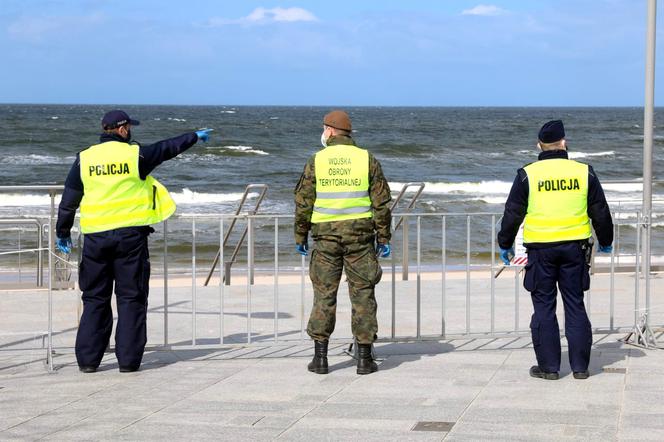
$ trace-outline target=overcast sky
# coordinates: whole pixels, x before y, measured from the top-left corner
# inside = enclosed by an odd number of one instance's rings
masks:
[[[2,71],[0,102],[59,103],[311,105],[558,106],[599,105],[642,106],[643,97],[646,0],[507,0],[503,1],[431,0],[242,1],[192,0],[174,2],[163,0],[0,0],[0,48]],[[664,95],[664,84],[658,83],[656,105]]]

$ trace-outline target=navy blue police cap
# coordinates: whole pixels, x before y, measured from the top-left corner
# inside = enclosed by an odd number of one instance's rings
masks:
[[[562,120],[553,120],[544,124],[540,130],[538,136],[539,141],[545,143],[553,143],[561,140],[565,137],[565,133],[564,126]]]
[[[131,119],[127,113],[121,110],[113,110],[106,113],[102,120],[102,128],[106,130],[109,129],[113,129],[122,126],[126,124],[130,124],[135,126],[140,124],[140,121]]]

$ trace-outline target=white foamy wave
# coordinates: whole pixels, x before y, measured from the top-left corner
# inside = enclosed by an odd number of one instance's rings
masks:
[[[627,192],[636,193],[642,192],[644,186],[640,183],[602,183],[603,189],[608,192],[619,192],[623,193]]]
[[[46,206],[50,205],[50,198],[47,193],[42,195],[38,194],[8,194],[0,193],[0,207],[13,207],[32,206],[30,207],[39,206]],[[56,206],[59,204],[60,196],[56,195],[55,202]]]
[[[219,193],[201,193],[185,188],[182,191],[170,193],[173,198],[178,205],[194,205],[235,202],[240,200],[243,196],[243,192]],[[0,193],[0,207],[45,206],[50,206],[50,198],[47,194],[42,195],[36,194],[6,194]],[[257,197],[259,193],[250,193],[247,197],[252,198]],[[60,196],[58,195],[55,201],[56,206],[59,204]]]
[[[234,114],[237,112],[234,110],[223,110],[221,111],[219,112],[221,113],[230,114]]]
[[[59,116],[51,116],[50,119],[54,120],[58,120],[59,118]]]
[[[244,194],[240,192],[234,193],[199,193],[186,188],[185,188],[180,192],[171,192],[171,195],[177,204],[186,205],[194,205],[216,203],[223,203],[239,201]],[[252,198],[259,196],[256,193],[250,193],[247,197]]]
[[[468,194],[497,195],[508,194],[512,186],[511,182],[494,180],[492,181],[470,182],[426,182],[423,193],[436,194]],[[391,191],[396,192],[400,191],[405,183],[393,182],[389,182]],[[415,192],[418,188],[415,186],[408,188],[408,192]]]
[[[171,121],[181,122],[185,122],[188,120],[179,118],[173,118],[169,117],[168,120]]]
[[[238,152],[259,155],[268,155],[270,154],[260,149],[256,149],[251,146],[245,146],[239,145],[241,146],[210,146],[205,149],[212,150],[225,151]]]
[[[572,159],[578,159],[590,157],[603,157],[614,156],[616,151],[588,152],[590,153],[572,151],[568,153],[569,158]]]
[[[8,156],[0,158],[0,164],[25,165],[52,164],[70,164],[74,161],[75,157],[73,156],[60,157],[51,155],[46,155],[31,154],[27,155],[18,155]]]
[[[483,202],[487,204],[498,204],[503,205],[507,199],[507,195],[503,196],[487,196],[475,197],[456,199],[445,201],[445,203],[454,203],[467,202],[474,201]]]

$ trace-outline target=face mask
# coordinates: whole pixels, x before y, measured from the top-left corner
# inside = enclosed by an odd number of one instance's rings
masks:
[[[327,147],[327,138],[325,137],[325,133],[324,131],[321,135],[321,136],[320,140],[323,147]]]

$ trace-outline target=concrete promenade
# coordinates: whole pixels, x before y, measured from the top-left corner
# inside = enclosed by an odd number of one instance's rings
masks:
[[[526,292],[521,293],[516,307],[512,276],[497,282],[496,331],[508,331],[519,325],[513,337],[446,339],[408,342],[382,342],[376,346],[381,371],[367,376],[356,376],[353,361],[343,353],[350,335],[347,290],[340,291],[337,334],[342,340],[331,345],[330,375],[309,374],[305,367],[313,351],[308,340],[300,341],[300,302],[298,278],[283,280],[278,293],[279,342],[274,343],[273,292],[269,277],[252,288],[251,346],[240,343],[246,338],[246,288],[238,278],[237,285],[224,293],[224,315],[219,315],[219,288],[197,288],[196,327],[198,347],[191,346],[191,290],[186,281],[172,282],[169,294],[169,343],[174,347],[163,350],[163,292],[154,280],[149,314],[151,350],[146,353],[141,372],[120,374],[113,353],[109,353],[96,374],[79,373],[72,348],[76,325],[76,297],[74,292],[57,292],[55,302],[55,373],[49,375],[44,366],[45,351],[34,331],[42,330],[45,291],[0,291],[0,440],[421,440],[664,440],[664,350],[646,350],[617,342],[625,333],[595,334],[589,380],[574,380],[570,373],[565,347],[560,381],[545,381],[528,377],[528,369],[535,361],[527,329],[531,306]],[[441,330],[440,282],[434,274],[422,279],[422,334],[431,340]],[[461,333],[466,325],[464,276],[447,281],[446,317],[449,328]],[[410,336],[416,327],[413,281],[397,283],[397,336]],[[484,332],[487,327],[487,295],[484,274],[473,275],[471,332]],[[634,277],[627,274],[616,276],[616,326],[633,317]],[[592,296],[593,326],[601,326],[608,318],[607,275],[594,275]],[[390,335],[389,273],[380,285],[381,337]],[[653,278],[653,295],[658,301],[663,282]],[[224,344],[219,343],[220,316],[224,318]],[[310,288],[306,286],[305,314],[311,305]]]

